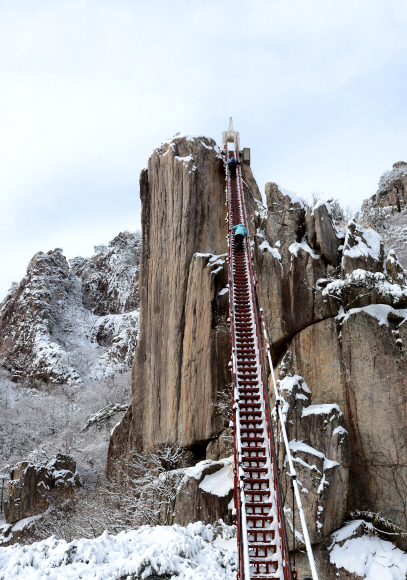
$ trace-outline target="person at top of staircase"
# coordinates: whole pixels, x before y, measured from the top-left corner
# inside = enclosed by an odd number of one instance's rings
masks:
[[[231,230],[235,232],[235,251],[238,252],[242,252],[243,250],[243,240],[247,235],[247,231],[244,225],[240,223],[232,227],[231,226]]]
[[[233,179],[236,178],[236,171],[237,165],[240,165],[240,161],[239,163],[235,158],[236,157],[232,157],[229,162],[228,164],[231,178]]]

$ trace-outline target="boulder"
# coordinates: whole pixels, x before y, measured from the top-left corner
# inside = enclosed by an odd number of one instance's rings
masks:
[[[362,578],[391,578],[404,578],[406,571],[405,554],[390,542],[399,534],[397,530],[389,528],[383,521],[373,526],[370,521],[359,519],[348,521],[345,525],[330,535],[321,542],[313,546],[313,552],[316,566],[319,577],[325,580],[337,580],[338,578],[346,580],[358,580]],[[306,551],[298,551],[296,555],[296,568],[299,578],[312,577]]]
[[[366,229],[351,219],[347,229],[344,245],[341,266],[342,278],[357,269],[366,270],[372,272],[383,272],[384,251],[382,238],[378,233],[371,229]]]
[[[234,478],[233,471],[234,463],[233,456],[219,461],[208,460],[200,462],[196,466],[186,469],[181,493],[176,498],[173,513],[172,523],[177,523],[181,525],[186,525],[191,522],[200,521],[206,523],[214,523],[221,518],[227,523],[232,524],[231,512],[233,501]]]
[[[76,462],[72,456],[59,453],[44,465],[36,465],[26,461],[18,464],[11,470],[8,486],[8,499],[5,505],[5,517],[8,524],[16,522],[25,518],[43,513],[48,507],[52,491],[62,497],[70,496],[79,485],[79,477],[76,471]]]
[[[313,228],[315,240],[313,248],[324,257],[327,262],[335,267],[339,265],[340,261],[339,246],[343,243],[335,228],[330,212],[329,205],[325,202],[318,202],[313,209],[312,214],[314,225],[313,223]],[[309,226],[310,218],[307,219],[307,229]]]

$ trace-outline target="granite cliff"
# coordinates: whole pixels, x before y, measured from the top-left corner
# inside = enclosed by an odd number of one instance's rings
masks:
[[[377,514],[402,529],[407,527],[404,493],[407,460],[406,417],[406,356],[404,347],[407,292],[405,273],[394,252],[388,250],[377,232],[356,222],[338,223],[328,202],[320,202],[311,207],[273,182],[266,185],[265,206],[249,166],[242,167],[252,246],[269,339],[285,403],[292,447],[298,465],[312,541],[315,545],[326,540],[352,513]],[[142,204],[142,246],[140,264],[140,336],[133,365],[132,405],[111,436],[107,469],[110,476],[118,476],[118,465],[123,466],[133,451],[146,450],[167,441],[191,450],[196,460],[216,461],[230,455],[230,445],[223,444],[229,432],[227,416],[218,412],[220,399],[227,395],[230,378],[228,373],[229,345],[227,322],[225,195],[224,168],[213,139],[177,136],[154,151],[139,181]],[[176,520],[185,523],[199,517],[191,503]],[[283,472],[283,486],[286,496],[288,529],[290,522],[288,481]],[[201,516],[210,519],[210,510]]]

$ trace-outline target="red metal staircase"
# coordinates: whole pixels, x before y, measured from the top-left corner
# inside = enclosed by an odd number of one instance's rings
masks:
[[[257,285],[251,257],[249,235],[243,241],[243,252],[235,252],[233,231],[228,236],[229,289],[230,303],[229,317],[231,338],[233,381],[233,406],[235,469],[235,493],[234,497],[238,532],[239,566],[238,580],[269,580],[273,579],[295,580],[296,572],[291,570],[283,509],[271,421],[261,328],[262,324]],[[232,179],[227,168],[227,216],[229,233],[232,226],[241,223],[248,229],[240,168],[238,165],[236,178]],[[239,161],[239,151],[226,151],[224,152],[226,165],[233,155]]]

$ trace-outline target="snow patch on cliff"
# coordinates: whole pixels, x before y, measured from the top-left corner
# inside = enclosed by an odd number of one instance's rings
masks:
[[[333,411],[337,411],[338,416],[341,417],[342,413],[338,405],[336,404],[321,404],[317,405],[310,405],[302,410],[302,417],[303,417],[315,414],[329,414]]]
[[[234,457],[232,456],[223,460],[218,463],[223,463],[224,467],[220,470],[210,475],[207,475],[199,485],[201,489],[209,493],[222,497],[227,496],[234,486],[234,477],[233,473],[234,461]]]
[[[369,228],[367,229],[358,224],[353,219],[349,222],[344,245],[343,255],[346,255],[352,258],[365,257],[371,257],[376,261],[380,261],[380,253],[382,238],[375,230]],[[350,247],[350,242],[354,244]]]
[[[304,209],[305,207],[305,201],[294,192],[291,191],[284,188],[278,184],[275,185],[277,185],[279,190],[284,196],[288,196],[293,204],[298,204]]]
[[[379,321],[379,325],[389,326],[389,314],[392,314],[394,318],[401,320],[399,326],[404,323],[407,318],[407,309],[402,309],[396,310],[391,306],[384,304],[372,304],[367,306],[358,308],[354,308],[345,313],[342,307],[336,318],[342,324],[348,320],[351,316],[361,312],[365,312]]]
[[[310,254],[313,259],[320,259],[320,256],[314,252],[305,239],[301,242],[302,243],[296,242],[292,243],[289,247],[289,251],[293,256],[297,257],[299,249],[300,250],[301,249],[306,252]]]
[[[205,476],[199,485],[200,488],[208,493],[222,497],[227,496],[229,492],[233,489],[234,483],[233,467],[234,465],[234,457],[233,456],[217,461],[209,460],[204,460],[191,467],[183,469],[184,474],[186,478],[191,477],[197,480],[201,479],[206,469],[218,466],[222,468],[211,474]]]

